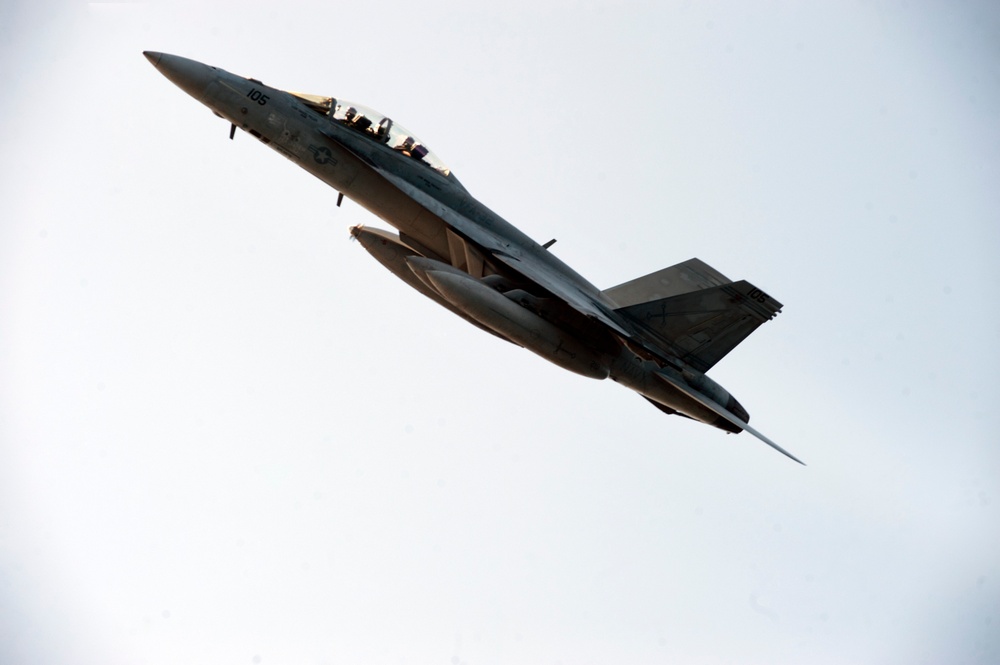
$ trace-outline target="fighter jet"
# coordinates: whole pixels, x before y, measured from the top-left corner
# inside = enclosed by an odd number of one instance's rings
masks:
[[[540,245],[474,198],[436,154],[412,132],[383,114],[341,98],[283,90],[184,57],[148,51],[143,54],[165,77],[230,124],[230,140],[238,127],[339,191],[338,207],[346,196],[396,229],[398,233],[355,225],[349,232],[382,265],[420,293],[483,330],[582,376],[603,380],[609,378],[633,390],[663,412],[689,418],[735,434],[745,430],[797,462],[802,462],[748,424],[749,414],[732,395],[705,374],[761,324],[777,315],[782,305],[770,295],[746,281],[733,281],[698,259],[692,259],[602,291],[548,251],[554,240]]]

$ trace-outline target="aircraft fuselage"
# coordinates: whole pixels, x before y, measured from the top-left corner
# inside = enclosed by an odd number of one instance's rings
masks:
[[[639,393],[668,413],[677,413],[734,433],[748,428],[746,412],[727,391],[699,371],[648,341],[636,322],[618,315],[614,301],[543,247],[474,198],[448,170],[428,166],[421,153],[388,147],[385,131],[372,140],[372,128],[334,120],[332,106],[326,114],[318,112],[316,98],[292,93],[182,57],[147,52],[147,58],[168,78],[235,128],[244,130],[400,231],[398,237],[357,227],[351,231],[374,257],[416,289],[484,330],[530,350],[564,368],[592,378],[611,378]],[[393,122],[383,117],[388,133]],[[757,432],[753,434],[782,450]]]

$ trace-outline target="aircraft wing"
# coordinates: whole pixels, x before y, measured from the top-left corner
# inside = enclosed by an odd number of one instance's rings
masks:
[[[591,296],[578,289],[572,281],[552,267],[529,256],[516,257],[509,253],[508,244],[505,238],[450,208],[404,179],[373,164],[374,168],[387,180],[419,204],[442,219],[449,228],[471,241],[482,251],[489,254],[509,268],[553,294],[577,311],[606,325],[619,334],[629,338],[633,334],[625,329],[601,303]]]
[[[494,257],[513,270],[544,288],[564,301],[574,309],[583,314],[598,320],[625,337],[632,337],[632,334],[611,318],[595,300],[577,289],[568,281],[555,274],[545,265],[535,261],[531,261],[529,256],[524,259],[520,259],[501,253],[496,253]]]

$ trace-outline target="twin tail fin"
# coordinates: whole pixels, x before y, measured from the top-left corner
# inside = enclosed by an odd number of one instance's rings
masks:
[[[636,323],[650,338],[699,371],[706,372],[763,323],[774,317],[781,310],[782,304],[760,289],[744,280],[733,282],[697,258],[687,261],[607,290],[603,293],[620,306],[615,311]]]

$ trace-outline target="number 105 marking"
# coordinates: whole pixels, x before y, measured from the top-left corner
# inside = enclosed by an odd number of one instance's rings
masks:
[[[761,303],[765,303],[769,296],[764,292],[756,288],[750,290],[748,295],[750,299],[755,300]]]
[[[251,89],[247,96],[261,105],[265,105],[269,99],[268,95],[264,95],[259,91],[255,89]]]

